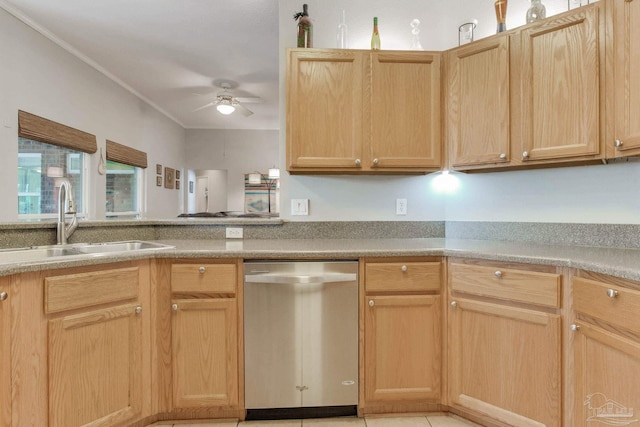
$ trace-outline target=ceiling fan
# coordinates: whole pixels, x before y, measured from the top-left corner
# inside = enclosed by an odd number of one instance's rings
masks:
[[[218,93],[215,100],[192,111],[198,111],[212,106],[216,106],[217,111],[224,115],[228,115],[233,113],[237,110],[241,114],[246,117],[250,116],[254,113],[243,105],[243,103],[258,103],[263,101],[258,97],[239,97],[233,96],[230,90],[233,87],[231,82],[227,81],[222,81],[215,85],[223,89],[222,91]]]

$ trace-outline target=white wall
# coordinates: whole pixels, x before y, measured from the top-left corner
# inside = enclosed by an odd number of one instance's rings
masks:
[[[188,169],[227,170],[227,210],[234,211],[244,211],[244,174],[256,171],[267,173],[268,169],[278,164],[279,152],[279,130],[218,130],[190,129],[186,131],[185,160]]]
[[[640,223],[640,162],[617,164],[458,175],[462,187],[454,194],[437,194],[431,187],[434,176],[401,177],[385,176],[305,176],[282,174],[281,201],[281,217],[296,221],[321,220],[434,220],[614,223]],[[447,49],[457,45],[458,26],[469,19],[478,19],[476,39],[495,33],[496,23],[492,0],[454,0],[445,2],[437,0],[403,0],[392,2],[381,0],[340,2],[336,0],[312,0],[307,2],[314,25],[314,47],[335,47],[335,36],[341,9],[346,10],[351,48],[369,48],[371,17],[378,15],[383,49],[409,49],[411,40],[409,22],[415,17],[422,21],[421,43],[425,49]],[[285,47],[295,47],[295,22],[291,16],[302,7],[295,0],[280,0],[280,98],[285,101]],[[507,25],[511,28],[524,24],[529,2],[525,0],[512,0],[508,6]],[[310,198],[310,213],[308,217],[290,216],[290,201],[294,198]],[[549,16],[567,10],[567,0],[543,0]],[[395,216],[395,198],[408,198],[408,216]],[[285,165],[285,135],[282,131],[280,138],[280,164]],[[285,102],[281,102],[281,129],[285,129]]]
[[[21,109],[49,119],[96,135],[99,148],[104,149],[106,138],[147,152],[149,165],[146,174],[147,211],[149,217],[173,217],[179,213],[181,191],[169,190],[156,186],[155,163],[179,169],[184,165],[184,129],[120,86],[0,8],[0,56],[2,63],[0,67],[0,143],[3,155],[0,159],[0,168],[4,185],[0,186],[0,221],[13,221],[17,219],[17,111]],[[91,156],[89,184],[89,214],[92,219],[104,219],[105,201],[105,176],[97,174],[99,152]]]

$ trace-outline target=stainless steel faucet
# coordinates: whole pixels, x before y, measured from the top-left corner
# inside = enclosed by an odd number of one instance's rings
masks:
[[[73,233],[78,225],[72,187],[69,181],[65,180],[60,185],[58,197],[58,210],[59,208],[57,227],[57,244],[66,244],[68,239]],[[70,224],[66,225],[66,214],[72,214],[72,220]]]

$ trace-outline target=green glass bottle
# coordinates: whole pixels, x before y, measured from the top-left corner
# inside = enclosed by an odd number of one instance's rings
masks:
[[[371,49],[374,50],[379,50],[381,49],[380,38],[378,30],[378,18],[374,16],[373,21],[373,31],[371,41]]]

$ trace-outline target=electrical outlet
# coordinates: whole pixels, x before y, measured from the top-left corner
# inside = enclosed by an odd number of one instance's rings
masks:
[[[226,238],[231,239],[242,239],[243,237],[243,228],[227,227],[226,228]]]
[[[291,215],[309,215],[309,199],[292,199],[291,202]]]
[[[396,199],[396,215],[407,215],[407,199]]]

